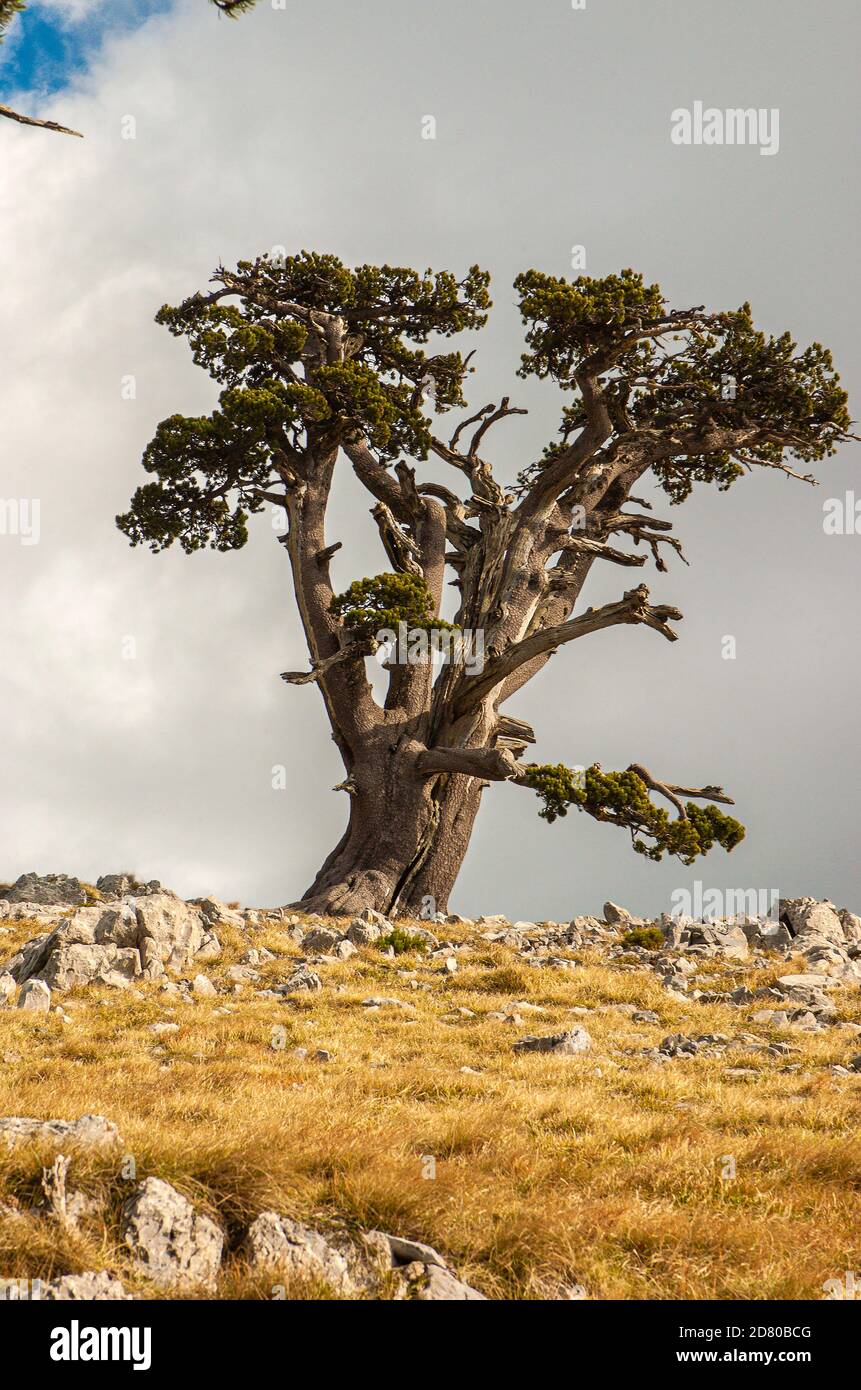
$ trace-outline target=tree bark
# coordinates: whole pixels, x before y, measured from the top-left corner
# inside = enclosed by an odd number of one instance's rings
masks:
[[[466,854],[485,783],[479,777],[445,773],[430,777],[417,771],[416,747],[399,745],[362,760],[344,784],[350,795],[349,822],[344,834],[295,908],[330,915],[351,915],[369,907],[385,914],[428,918],[448,910],[448,899]]]

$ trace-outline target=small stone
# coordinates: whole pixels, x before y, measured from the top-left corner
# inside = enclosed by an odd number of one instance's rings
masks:
[[[198,974],[194,979],[192,983],[192,988],[194,993],[199,996],[208,997],[216,996],[217,992],[216,988],[210,979],[206,976],[202,974]]]
[[[319,976],[313,971],[307,968],[300,968],[282,985],[278,986],[278,992],[283,995],[299,992],[317,991],[322,989],[322,982]]]
[[[592,1039],[585,1028],[578,1026],[573,1029],[550,1035],[540,1036],[527,1036],[513,1045],[514,1052],[531,1052],[548,1053],[556,1055],[576,1055],[588,1051],[592,1045]]]
[[[659,1046],[659,1052],[665,1056],[674,1057],[684,1055],[696,1055],[699,1044],[694,1039],[681,1034],[675,1034],[664,1038]]]
[[[445,1262],[433,1247],[410,1239],[375,1231],[368,1233],[373,1238],[380,1238],[386,1242],[395,1263],[408,1264],[417,1261],[425,1266],[434,1265],[442,1268],[446,1268]]]

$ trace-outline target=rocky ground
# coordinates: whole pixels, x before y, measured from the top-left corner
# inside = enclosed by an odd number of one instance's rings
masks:
[[[425,1299],[666,1297],[809,1298],[861,1262],[858,1213],[861,1167],[856,1134],[861,1107],[861,918],[826,901],[781,901],[778,919],[644,921],[607,902],[602,919],[512,924],[501,918],[390,922],[370,911],[351,921],[226,906],[212,897],[186,902],[159,885],[110,874],[91,886],[69,877],[28,874],[0,891],[0,1279],[41,1282],[42,1298],[204,1297]]]

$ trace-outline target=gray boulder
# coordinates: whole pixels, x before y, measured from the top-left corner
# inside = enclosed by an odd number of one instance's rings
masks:
[[[126,1293],[123,1284],[104,1271],[72,1275],[66,1275],[53,1282],[41,1285],[40,1298],[44,1301],[129,1301],[133,1296]]]
[[[256,1267],[278,1269],[293,1277],[307,1281],[321,1281],[341,1293],[350,1292],[353,1286],[346,1257],[319,1233],[290,1218],[273,1211],[267,1211],[258,1216],[249,1229],[246,1239],[246,1246],[251,1263]]]
[[[229,908],[220,900],[211,896],[192,900],[194,905],[200,910],[205,924],[211,929],[220,926],[231,926],[239,930],[245,928],[245,920],[240,912]]]
[[[72,906],[85,904],[88,895],[79,880],[64,874],[41,876],[32,872],[20,876],[14,885],[6,891],[5,898],[12,903],[30,903],[51,906]]]
[[[380,938],[383,933],[380,927],[373,923],[369,923],[360,918],[355,918],[347,928],[346,939],[356,946],[371,944]]]
[[[861,944],[861,918],[844,908],[839,911],[839,918],[843,931],[845,941],[850,944]]]
[[[372,1230],[363,1237],[367,1247],[376,1257],[383,1269],[394,1269],[402,1283],[403,1296],[420,1301],[486,1301],[485,1296],[458,1279],[451,1271],[434,1248],[417,1241]]]
[[[805,934],[814,933],[838,945],[846,944],[842,924],[836,908],[832,903],[805,897],[797,899],[780,900],[780,918],[788,924],[790,930],[795,937]]]
[[[627,926],[633,922],[632,914],[626,909],[618,905],[611,901],[606,901],[603,907],[603,915],[604,919],[609,925],[616,926]]]
[[[213,1291],[220,1267],[224,1237],[219,1227],[205,1215],[196,1211],[192,1204],[167,1182],[150,1176],[140,1184],[124,1207],[124,1240],[140,1273],[160,1287],[200,1287]]]
[[[139,930],[139,944],[142,938],[154,942],[156,954],[164,967],[172,971],[181,971],[189,965],[204,944],[205,933],[201,912],[172,895],[160,893],[134,900]]]
[[[101,1116],[87,1114],[74,1121],[48,1120],[26,1117],[0,1117],[0,1138],[4,1138],[9,1148],[19,1143],[28,1141],[49,1142],[66,1145],[75,1143],[97,1147],[105,1146],[119,1142],[119,1135],[116,1125]]]
[[[392,1266],[411,1263],[417,1261],[425,1265],[430,1265],[446,1268],[446,1263],[434,1248],[420,1242],[378,1231],[367,1232],[367,1238],[377,1249],[383,1241],[391,1257]]]
[[[304,951],[317,954],[330,954],[341,940],[341,933],[326,927],[314,927],[302,938],[302,947]]]
[[[142,972],[139,950],[132,948],[120,949],[113,945],[80,945],[62,946],[51,955],[42,970],[39,980],[32,979],[25,988],[38,985],[42,981],[52,988],[61,991],[93,983],[122,988],[128,987]]]

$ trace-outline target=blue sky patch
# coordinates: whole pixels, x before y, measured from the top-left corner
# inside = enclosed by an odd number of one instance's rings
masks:
[[[31,91],[45,97],[59,91],[86,69],[107,34],[123,33],[141,24],[153,14],[169,10],[174,0],[107,0],[77,22],[54,7],[32,0],[26,11],[14,21],[0,50],[0,99],[12,92]]]

